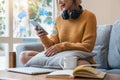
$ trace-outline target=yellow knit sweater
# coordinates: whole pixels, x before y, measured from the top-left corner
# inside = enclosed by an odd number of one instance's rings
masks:
[[[96,19],[95,15],[91,12],[87,10],[83,10],[82,14],[77,19],[73,20],[74,19],[63,20],[63,19],[60,14],[56,19],[56,25],[54,27],[53,32],[50,37],[49,39],[47,36],[42,37],[41,40],[43,44],[46,49],[54,45],[55,45],[58,52],[64,51],[67,50],[80,50],[90,52],[93,50],[96,38]],[[94,63],[93,59],[91,59],[91,62]]]

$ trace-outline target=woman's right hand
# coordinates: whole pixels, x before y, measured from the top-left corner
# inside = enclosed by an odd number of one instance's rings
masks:
[[[47,35],[48,33],[44,30],[40,29],[40,31],[36,26],[35,29],[37,33],[37,34],[40,38]]]

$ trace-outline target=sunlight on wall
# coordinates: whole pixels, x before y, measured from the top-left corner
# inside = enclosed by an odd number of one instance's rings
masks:
[[[98,24],[112,24],[116,21],[114,20],[120,19],[120,0],[82,0],[82,3],[83,7],[93,12],[93,14],[94,12],[97,18]]]

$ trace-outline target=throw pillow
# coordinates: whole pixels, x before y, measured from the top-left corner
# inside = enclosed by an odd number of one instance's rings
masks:
[[[108,67],[108,63],[107,59],[108,55],[108,50],[109,44],[110,34],[112,26],[107,24],[105,25],[98,25],[97,28],[97,35],[96,42],[94,47],[93,52],[96,53],[96,56],[94,56],[94,61],[95,59],[96,63],[102,65],[97,68],[102,68],[107,69]]]
[[[109,48],[108,61],[110,68],[119,69],[120,69],[120,20],[117,20],[113,25],[113,27],[111,33],[110,44]]]
[[[25,65],[25,66],[40,67],[46,67],[57,68],[61,68],[61,66],[59,64],[59,61],[61,61],[61,59],[67,56],[76,56],[80,59],[87,59],[88,61],[88,59],[93,57],[93,56],[96,54],[87,52],[75,50],[70,50],[72,51],[64,51],[57,54],[53,56],[49,57],[45,56],[44,52],[46,51],[44,51],[36,55],[28,61]],[[60,63],[60,64],[64,64],[62,63]]]

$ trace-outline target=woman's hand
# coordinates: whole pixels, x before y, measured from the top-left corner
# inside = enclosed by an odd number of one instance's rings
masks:
[[[37,34],[40,38],[48,34],[45,30],[41,29],[40,30],[36,27],[35,29],[37,33]]]
[[[55,46],[52,46],[46,50],[45,55],[49,57],[54,55],[58,52]]]

